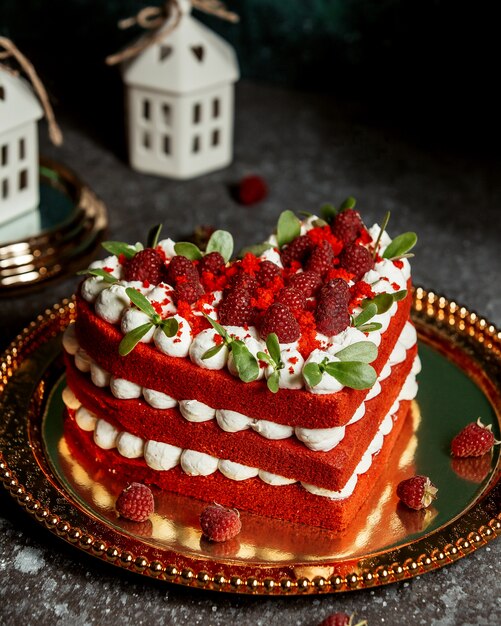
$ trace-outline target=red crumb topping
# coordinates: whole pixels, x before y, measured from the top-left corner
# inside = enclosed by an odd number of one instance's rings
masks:
[[[359,236],[356,240],[355,243],[363,245],[367,245],[373,241],[371,236],[369,232],[364,228],[363,228]]]
[[[399,286],[396,282],[392,282],[394,283],[391,283],[392,288],[396,291],[398,291],[400,287]]]
[[[241,261],[241,266],[245,273],[253,277],[255,276],[259,269],[261,261],[257,257],[250,253],[247,253]]]
[[[316,227],[310,230],[306,233],[307,237],[314,242],[316,246],[319,246],[323,241],[327,241],[331,246],[333,250],[335,255],[338,256],[343,248],[343,242],[334,236],[329,226],[325,226],[321,227]]]
[[[124,265],[126,264],[128,260],[126,256],[122,253],[120,255],[119,253],[118,260],[120,265]]]
[[[393,263],[397,268],[402,269],[404,264],[403,265],[403,261],[400,259],[396,259],[392,261]]]
[[[228,277],[226,273],[218,275],[210,271],[203,271],[201,277],[201,282],[203,287],[206,292],[216,291],[220,291],[224,289],[228,282]]]
[[[108,267],[104,267],[103,270],[111,274],[113,272],[113,268]]]
[[[351,296],[349,305],[349,309],[350,313],[365,299],[372,299],[375,295],[371,287],[367,282],[363,281],[359,281],[350,288],[350,292]]]
[[[147,288],[146,289],[150,287],[151,285],[149,281],[148,280],[144,280],[142,284],[143,288]]]
[[[195,336],[203,330],[210,327],[210,323],[201,315],[195,315],[191,307],[187,302],[180,300],[177,305],[177,314],[187,320],[190,326],[192,336]]]
[[[223,337],[216,332],[215,334],[214,332],[213,340],[216,345],[221,345],[223,342]]]
[[[326,276],[325,282],[338,278],[345,280],[346,282],[350,282],[354,278],[353,274],[342,268],[334,268],[329,270]]]
[[[297,320],[301,329],[301,336],[298,343],[298,350],[305,359],[314,350],[320,347],[321,343],[316,338],[316,328],[315,319],[313,313],[309,311],[303,311],[298,314]]]
[[[298,360],[298,358],[296,357],[290,357],[288,360],[288,362],[292,363],[293,365],[297,364]]]

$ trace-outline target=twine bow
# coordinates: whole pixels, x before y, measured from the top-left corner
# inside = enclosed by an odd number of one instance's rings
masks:
[[[118,21],[119,29],[127,29],[136,25],[153,32],[121,51],[107,57],[105,62],[109,65],[114,65],[135,56],[152,45],[161,41],[176,29],[181,19],[182,15],[178,0],[167,0],[162,6],[149,6],[142,9],[134,16]],[[233,12],[227,10],[224,4],[218,0],[190,0],[193,7],[204,12],[234,23],[239,21],[239,16]],[[166,29],[161,28],[169,17],[173,17],[170,24]]]
[[[54,113],[46,90],[34,67],[25,55],[24,56],[11,40],[5,37],[0,37],[0,48],[4,48],[0,53],[0,61],[13,57],[28,77],[42,105],[49,129],[49,137],[54,145],[61,145],[63,141],[63,135],[56,121]],[[6,65],[0,64],[1,68],[11,74],[18,75],[17,71]]]

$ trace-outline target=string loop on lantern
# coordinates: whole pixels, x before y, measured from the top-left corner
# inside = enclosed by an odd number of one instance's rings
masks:
[[[63,141],[63,135],[56,121],[54,113],[46,90],[34,67],[28,59],[15,45],[10,39],[0,36],[0,48],[4,48],[0,53],[0,60],[5,60],[13,57],[28,77],[42,105],[49,129],[49,136],[52,142],[56,145],[61,145]],[[1,69],[15,75],[19,74],[16,70],[6,65],[0,64]]]
[[[142,9],[134,16],[120,20],[118,24],[119,28],[126,29],[136,25],[153,32],[121,51],[106,57],[106,64],[113,65],[134,57],[152,45],[161,41],[178,27],[183,13],[177,0],[167,0],[163,5],[146,7]],[[229,11],[220,0],[190,0],[191,5],[197,9],[233,23],[239,21],[239,16],[233,12]],[[171,22],[166,28],[161,28],[169,17],[173,18]]]

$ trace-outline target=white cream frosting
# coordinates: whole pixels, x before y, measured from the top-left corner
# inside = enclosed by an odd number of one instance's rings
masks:
[[[250,422],[250,427],[256,432],[267,439],[272,440],[282,440],[291,437],[294,433],[294,428],[290,426],[284,425],[269,421],[260,419],[255,419]]]
[[[78,409],[81,405],[80,401],[77,398],[72,390],[67,386],[62,390],[62,399],[66,407],[72,410]]]
[[[111,324],[115,324],[119,323],[123,314],[130,304],[130,300],[126,293],[126,285],[115,283],[100,292],[95,301],[95,310],[97,315],[102,319]]]
[[[86,408],[80,405],[77,409],[75,413],[75,418],[78,425],[82,430],[87,431],[93,431],[96,427],[97,420],[97,416],[92,412]]]
[[[214,473],[218,470],[218,459],[210,455],[192,450],[184,450],[180,459],[181,467],[185,473],[191,476],[207,476]]]
[[[178,321],[178,329],[176,334],[172,337],[168,337],[160,327],[156,328],[153,337],[154,342],[159,351],[171,357],[186,357],[190,349],[191,341],[191,328],[188,321],[179,315],[177,314],[172,317]]]
[[[182,452],[182,448],[165,443],[152,440],[148,440],[145,445],[144,450],[144,457],[147,464],[151,469],[163,471],[171,469],[179,464]]]
[[[179,402],[179,409],[181,414],[187,421],[194,422],[204,422],[213,419],[216,415],[216,410],[203,403],[196,400],[183,400]]]
[[[74,356],[75,360],[75,366],[82,372],[86,373],[90,371],[91,367],[91,362],[92,360],[88,353],[82,348],[78,348]]]
[[[143,439],[124,431],[121,431],[116,440],[116,446],[119,453],[126,458],[140,458],[144,456],[144,449],[145,443]]]
[[[167,259],[173,258],[176,254],[175,249],[176,242],[170,238],[159,240],[158,245],[164,253]]]
[[[116,447],[116,442],[119,432],[115,427],[108,422],[99,418],[95,424],[94,437],[94,442],[101,448],[107,450],[112,449]]]
[[[253,419],[235,411],[224,409],[217,409],[215,416],[219,427],[226,432],[230,432],[232,433],[241,431],[250,428]]]
[[[149,291],[146,296],[150,302],[154,307],[156,311],[159,306],[161,309],[161,313],[162,317],[167,317],[176,313],[177,312],[177,308],[173,301],[172,296],[174,289],[172,286],[166,283],[160,283]],[[156,312],[160,314],[160,310]]]
[[[93,384],[98,387],[103,388],[109,386],[111,381],[111,374],[104,369],[100,366],[92,359],[90,366],[91,377]]]
[[[189,349],[189,355],[192,362],[204,369],[215,370],[219,370],[224,368],[228,360],[228,348],[224,345],[216,354],[209,358],[203,359],[203,355],[210,349],[221,343],[217,343],[215,338],[219,336],[213,328],[209,328],[202,331],[196,335]]]
[[[218,468],[221,473],[231,480],[240,481],[258,476],[259,469],[251,467],[238,463],[227,460],[219,460],[218,464]]]
[[[257,357],[257,353],[261,351],[266,353],[267,351],[265,343],[251,336],[249,337],[245,337],[241,339],[246,346],[250,352],[256,359],[259,366],[259,361]],[[234,363],[232,352],[230,351],[228,358],[227,365],[229,371],[233,376],[238,377],[238,372]],[[263,378],[264,374],[264,368],[259,367],[259,372],[257,378],[254,380],[259,380]]]
[[[63,346],[67,353],[73,356],[78,352],[79,346],[78,340],[76,336],[75,329],[75,324],[71,323],[65,330],[62,337],[62,342]]]
[[[278,370],[279,376],[279,388],[286,389],[301,389],[303,386],[303,380],[302,371],[304,364],[304,359],[295,346],[293,347],[287,347],[280,350],[280,357],[284,367]],[[268,378],[276,371],[270,366],[268,366],[265,371],[266,378]]]
[[[121,330],[124,335],[134,330],[139,327],[152,322],[149,317],[150,316],[135,308],[130,308],[125,310],[121,318]],[[152,325],[150,329],[140,340],[140,342],[145,343],[151,342],[156,328]]]
[[[144,398],[148,404],[154,408],[159,409],[168,409],[176,407],[178,403],[175,399],[168,395],[168,394],[151,389],[143,388],[142,392]]]
[[[336,379],[336,378],[325,372],[324,372],[319,383],[312,388],[306,381],[306,388],[312,393],[318,395],[332,394],[341,390],[345,386]],[[311,363],[321,364],[325,359],[329,362],[339,362],[339,359],[328,352],[324,350],[317,349],[312,351],[305,363],[305,366]]]
[[[124,400],[133,399],[139,398],[142,393],[142,387],[134,382],[112,376],[110,380],[110,389],[112,393],[116,398]]]

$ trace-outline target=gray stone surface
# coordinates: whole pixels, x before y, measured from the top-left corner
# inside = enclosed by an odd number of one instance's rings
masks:
[[[176,239],[192,231],[196,224],[207,223],[233,231],[240,246],[263,238],[275,224],[279,212],[285,208],[311,210],[326,201],[340,202],[347,195],[356,195],[367,223],[379,220],[388,208],[392,211],[391,233],[414,229],[421,236],[413,264],[414,281],[467,305],[501,326],[500,255],[501,200],[500,163],[491,159],[451,153],[434,147],[430,137],[421,137],[419,144],[387,128],[374,127],[363,110],[320,96],[242,84],[238,89],[235,162],[229,169],[189,182],[169,181],[132,172],[122,158],[75,120],[64,116],[65,145],[57,152],[42,138],[42,151],[73,168],[108,204],[111,239],[135,240],[145,236],[149,225],[163,220],[166,233]],[[31,520],[0,490],[0,624],[98,624],[116,621],[125,624],[161,623],[184,624],[283,624],[314,625],[334,610],[356,611],[371,624],[436,624],[442,626],[501,623],[499,562],[501,557],[501,544],[498,540],[451,566],[411,581],[369,591],[325,597],[263,599],[217,595],[160,584],[122,573],[67,546]],[[2,347],[41,310],[71,293],[78,281],[74,278],[46,286],[41,292],[0,301],[1,342]],[[259,173],[266,178],[271,192],[265,201],[249,208],[235,204],[227,187],[246,173]]]

